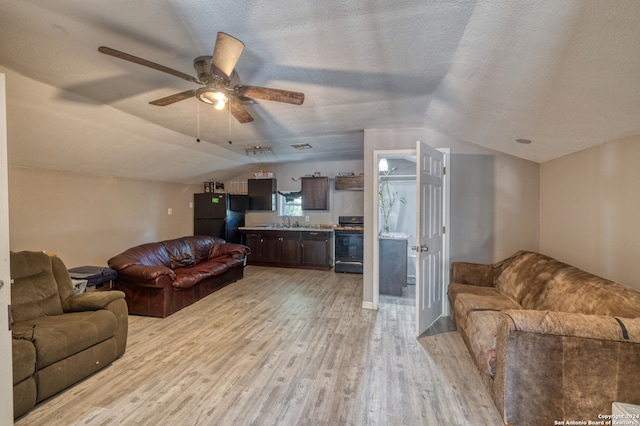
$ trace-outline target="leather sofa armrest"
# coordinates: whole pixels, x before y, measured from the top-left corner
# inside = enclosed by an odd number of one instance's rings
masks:
[[[126,275],[145,280],[153,280],[158,278],[164,275],[168,276],[172,281],[176,278],[175,272],[171,269],[167,267],[163,266],[154,266],[136,265],[132,265],[118,271],[119,274]]]
[[[553,424],[554,420],[565,420],[575,418],[579,415],[581,419],[597,419],[599,413],[605,413],[611,406],[611,400],[637,400],[640,396],[637,379],[633,372],[638,371],[640,356],[640,318],[617,318],[606,316],[548,311],[518,310],[504,310],[498,324],[495,351],[495,372],[491,397],[506,424]]]
[[[241,244],[233,243],[226,243],[218,246],[216,252],[211,254],[210,259],[214,259],[217,257],[225,255],[230,255],[235,258],[241,259],[247,256],[251,251],[249,247]]]
[[[615,341],[625,341],[640,343],[640,318],[618,318],[610,316],[592,315],[551,311],[523,310],[504,310],[503,313],[508,319],[509,332],[519,332],[559,336]]]
[[[112,291],[104,291],[78,294],[70,297],[63,302],[63,308],[64,312],[69,312],[92,311],[103,309],[111,302],[118,299],[124,299],[125,295],[120,291],[114,290]]]
[[[465,262],[452,262],[451,282],[454,283],[466,284],[490,287],[494,286],[494,273],[493,265],[487,264],[481,264]]]

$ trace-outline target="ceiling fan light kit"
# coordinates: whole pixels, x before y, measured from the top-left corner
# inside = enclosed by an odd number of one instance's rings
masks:
[[[193,66],[197,74],[197,78],[159,64],[104,46],[98,48],[99,52],[176,76],[185,80],[205,86],[195,90],[189,90],[149,102],[156,106],[166,106],[193,97],[222,111],[228,103],[230,112],[239,123],[247,123],[253,121],[252,117],[243,105],[254,98],[297,105],[301,105],[304,101],[304,93],[277,89],[239,84],[235,67],[245,47],[243,42],[223,32],[218,32],[214,49],[213,56],[199,56],[194,59]]]
[[[229,100],[227,96],[216,88],[212,87],[205,87],[197,90],[196,95],[199,100],[210,105],[214,105],[215,109],[220,110],[224,109],[225,105]]]

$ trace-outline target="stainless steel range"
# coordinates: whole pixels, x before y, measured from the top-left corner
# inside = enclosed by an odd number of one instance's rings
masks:
[[[334,230],[335,252],[335,262],[334,271],[337,272],[363,274],[363,246],[364,216],[339,216],[339,224]]]

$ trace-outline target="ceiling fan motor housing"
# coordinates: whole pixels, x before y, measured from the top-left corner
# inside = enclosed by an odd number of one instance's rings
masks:
[[[204,84],[207,84],[211,78],[211,72],[212,56],[200,56],[195,58],[193,62],[193,66],[197,74],[198,80]]]
[[[220,82],[226,87],[231,79],[223,74],[216,66],[212,64],[212,56],[200,56],[195,58],[193,64],[195,70],[199,81],[203,84],[207,84],[216,82]],[[235,75],[235,70],[231,73]]]

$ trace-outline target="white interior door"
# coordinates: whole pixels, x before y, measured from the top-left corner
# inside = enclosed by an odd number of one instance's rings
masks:
[[[0,396],[0,425],[6,425],[13,424],[13,383],[12,378],[13,372],[11,338],[11,333],[9,329],[9,312],[8,308],[11,299],[10,294],[9,234],[8,209],[8,172],[6,130],[5,75],[0,73]]]
[[[418,336],[430,327],[443,313],[444,306],[443,299],[445,274],[444,237],[443,191],[444,187],[444,154],[437,150],[423,143],[417,142],[416,181],[417,194],[416,205],[416,246],[412,247],[416,252],[416,332]]]

